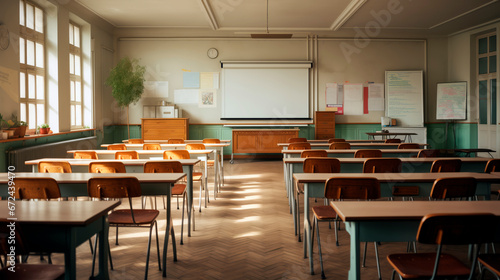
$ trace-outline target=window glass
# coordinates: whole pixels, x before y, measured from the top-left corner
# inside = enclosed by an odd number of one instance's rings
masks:
[[[478,53],[480,54],[484,54],[488,52],[488,39],[486,38],[482,38],[478,40]]]
[[[42,44],[38,43],[36,43],[36,66],[42,68],[44,67],[44,48]]]
[[[44,25],[43,10],[37,7],[35,7],[35,31],[42,33],[44,33]]]
[[[30,5],[31,4],[26,4],[26,27],[32,29],[34,29],[34,6]]]
[[[21,98],[25,98],[26,96],[26,76],[24,72],[20,72],[20,96]]]
[[[495,52],[497,49],[496,44],[497,46],[496,40],[497,36],[495,35],[489,37],[489,52]]]
[[[25,56],[25,40],[24,38],[20,38],[19,41],[19,45],[20,59],[20,63],[24,64],[26,63]]]
[[[19,2],[20,6],[20,12],[19,21],[20,19],[19,24],[22,26],[26,25],[25,24],[25,17],[24,2],[22,1]]]
[[[29,129],[33,129],[36,128],[37,124],[36,123],[36,108],[35,104],[31,103],[29,103],[28,108],[30,113],[28,114],[29,118],[28,125],[29,123]]]
[[[496,73],[497,69],[497,64],[496,60],[497,56],[495,55],[489,57],[489,73]]]
[[[490,80],[491,101],[491,110],[490,123],[492,124],[496,124],[497,122],[497,100],[496,83],[496,79],[491,79],[493,80]]]
[[[45,88],[44,77],[39,75],[37,75],[36,78],[37,78],[36,81],[37,90],[36,91],[37,99],[42,100],[44,99],[45,95]]]
[[[41,124],[45,123],[45,115],[44,104],[37,104],[36,109],[37,109],[36,113],[37,117],[37,125],[41,125]]]
[[[479,65],[478,66],[478,74],[487,74],[488,72],[488,58],[486,57],[481,57],[483,58],[479,58],[478,61]]]
[[[34,99],[36,97],[36,93],[35,91],[36,87],[35,80],[35,75],[32,74],[28,74],[28,97],[32,99]]]
[[[33,41],[29,40],[27,40],[27,48],[26,52],[27,56],[27,64],[33,66],[35,66],[35,44]]]
[[[487,105],[488,101],[487,96],[487,81],[485,80],[481,80],[483,81],[479,81],[479,113],[480,111],[479,118],[479,123],[482,124],[488,124],[487,115],[487,110],[488,106]]]

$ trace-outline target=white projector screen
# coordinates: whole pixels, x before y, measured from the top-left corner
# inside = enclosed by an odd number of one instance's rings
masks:
[[[309,108],[309,65],[298,68],[269,68],[259,68],[254,65],[249,68],[227,68],[224,64],[223,75],[223,90],[222,113],[221,119],[226,120],[243,120],[247,119],[260,120],[287,120],[310,119]]]

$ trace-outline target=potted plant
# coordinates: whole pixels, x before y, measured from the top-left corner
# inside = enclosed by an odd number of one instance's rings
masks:
[[[139,101],[144,90],[144,79],[145,67],[139,65],[137,59],[131,59],[127,57],[123,57],[111,71],[106,81],[106,84],[112,87],[112,95],[120,108],[126,107],[127,111],[127,120],[128,138],[130,138],[129,115],[129,105],[138,101]]]
[[[44,123],[45,124],[40,125],[39,132],[41,134],[48,134],[50,130],[50,126],[49,125]]]
[[[12,114],[11,119],[12,123],[11,128],[14,129],[14,138],[23,138],[25,135],[27,127],[27,123],[23,121],[18,121],[18,119],[16,115],[14,114]]]

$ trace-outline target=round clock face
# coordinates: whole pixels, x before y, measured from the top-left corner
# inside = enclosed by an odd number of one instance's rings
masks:
[[[215,48],[210,48],[207,52],[208,57],[212,59],[214,59],[218,57],[218,50]]]
[[[6,50],[9,46],[10,42],[9,33],[8,29],[6,25],[0,25],[0,49],[2,50]]]

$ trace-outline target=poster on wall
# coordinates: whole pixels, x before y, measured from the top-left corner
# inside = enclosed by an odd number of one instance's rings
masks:
[[[326,111],[336,111],[337,116],[338,115],[342,115],[343,113],[343,85],[336,83],[326,83],[325,96]]]
[[[385,94],[386,116],[397,119],[398,126],[409,127],[424,127],[424,111],[423,98],[424,94],[423,89],[423,70],[417,70],[415,71],[385,71]]]
[[[212,108],[216,107],[216,90],[214,89],[203,89],[199,91],[199,107],[202,108]]]

